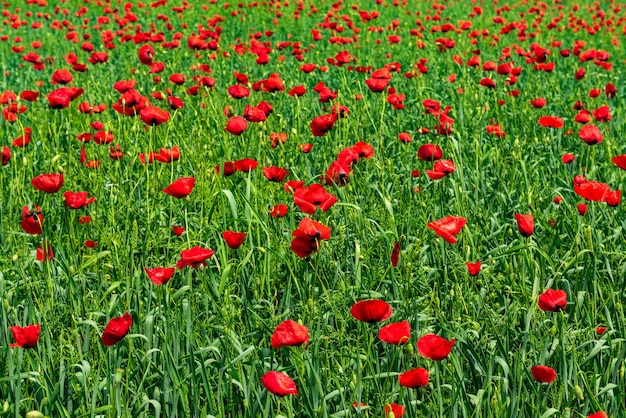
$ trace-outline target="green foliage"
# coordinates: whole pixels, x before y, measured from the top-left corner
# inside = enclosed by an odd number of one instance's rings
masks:
[[[0,172],[0,403],[0,416],[20,417],[35,409],[50,417],[382,416],[386,403],[404,404],[408,417],[584,417],[600,409],[617,418],[625,408],[624,294],[626,271],[624,208],[590,201],[587,216],[579,216],[571,180],[577,173],[623,190],[625,176],[610,160],[624,151],[623,55],[607,30],[593,36],[569,30],[561,20],[562,32],[536,31],[536,38],[517,40],[517,31],[502,35],[490,6],[472,21],[474,29],[488,29],[493,36],[479,37],[423,31],[423,50],[410,35],[418,10],[427,29],[442,23],[425,19],[432,2],[415,2],[414,9],[349,1],[381,12],[376,21],[365,24],[348,4],[339,7],[361,30],[358,43],[345,45],[317,42],[305,55],[305,61],[323,65],[340,51],[350,50],[359,65],[377,68],[397,60],[403,68],[389,83],[406,96],[405,110],[396,110],[364,84],[367,75],[339,66],[305,75],[289,50],[271,52],[268,66],[255,65],[253,54],[238,55],[232,47],[257,30],[274,30],[271,42],[294,40],[307,47],[331,2],[314,2],[321,12],[309,14],[309,5],[293,20],[296,2],[282,7],[280,25],[270,24],[276,13],[267,7],[227,9],[220,0],[204,9],[198,4],[180,14],[186,30],[170,8],[133,7],[141,26],[164,28],[157,15],[166,12],[176,30],[188,35],[218,12],[224,18],[219,51],[191,51],[183,38],[179,49],[156,48],[156,59],[166,63],[159,83],[137,59],[137,44],[115,40],[108,62],[74,74],[73,86],[85,88],[81,100],[109,106],[104,114],[82,115],[75,105],[54,111],[43,96],[13,123],[1,122],[6,145],[32,127],[31,143],[25,148],[11,147],[12,159]],[[373,145],[375,155],[356,164],[345,187],[327,186],[339,201],[329,211],[309,216],[330,228],[331,235],[310,258],[300,259],[290,250],[291,235],[304,216],[280,183],[266,181],[260,168],[273,165],[290,169],[289,179],[317,183],[340,151],[360,140]],[[39,30],[3,27],[0,35],[19,36],[27,54],[31,42],[42,41],[38,55],[53,57],[40,72],[11,50],[11,41],[0,43],[5,89],[36,90],[35,81],[44,80],[43,95],[58,87],[46,84],[55,69],[66,67],[62,57],[79,48],[48,27],[54,19],[67,19],[82,34],[90,34],[98,52],[105,49],[95,22],[104,10],[90,2],[84,29],[73,4],[67,17],[54,13],[52,6],[23,5],[20,16],[29,11],[45,26]],[[558,56],[558,47],[551,48],[555,72],[536,71],[512,50],[510,61],[524,68],[515,85],[504,86],[505,77],[493,75],[498,87],[491,91],[478,84],[486,73],[453,63],[452,54],[471,59],[470,50],[480,49],[482,62],[499,60],[502,49],[517,43],[527,51],[533,41],[547,47],[557,39],[570,49],[579,38],[616,56],[612,71]],[[138,118],[122,116],[109,108],[119,97],[112,84],[131,78],[144,96],[170,88],[186,104],[159,127],[148,127]],[[358,323],[349,313],[356,300],[382,298],[394,307],[391,321],[409,320],[413,336],[407,346],[390,346],[376,338],[380,325]],[[251,83],[278,72],[288,88],[304,84],[309,92],[301,98],[252,91],[249,100],[236,101],[225,92],[234,83],[233,70],[249,75]],[[580,99],[591,109],[609,103],[614,119],[603,125],[604,143],[590,147],[577,138],[572,105]],[[351,112],[324,137],[312,137],[309,120],[329,111],[331,104],[319,103],[311,88],[323,80]],[[179,270],[168,284],[157,286],[148,280],[144,268],[175,266],[182,251],[197,245],[216,251],[204,268]],[[74,138],[98,119],[113,135],[125,154],[119,162],[109,159],[109,145],[84,144],[89,159],[102,161],[98,170],[80,164],[81,143]],[[236,113],[267,99],[275,110],[263,124],[251,124],[241,137],[226,133],[223,109],[231,105]],[[310,329],[310,347],[270,348],[272,330],[287,318],[299,321]],[[437,143],[458,170],[437,182],[422,173],[433,166],[415,156],[420,144]],[[418,337],[431,332],[458,341],[449,357],[438,364],[420,356],[414,346]],[[421,107],[424,99],[439,100],[455,121],[452,134],[422,136],[414,131],[435,124]],[[283,371],[295,380],[300,395],[278,399],[262,387],[261,377],[270,370]],[[102,346],[100,336],[109,320],[128,311],[134,318],[129,335],[113,347]],[[450,214],[468,219],[454,246],[437,237],[426,225]],[[12,348],[11,326],[41,323],[41,336],[35,349]],[[568,293],[568,308],[561,313],[542,312],[537,305],[538,297],[546,288],[563,289]],[[184,95],[195,72],[189,67],[208,62],[217,85],[194,96]],[[43,236],[32,236],[20,229],[22,207],[36,204],[45,215]],[[29,181],[40,173],[65,172],[62,192],[50,196],[34,189]],[[427,367],[432,375],[429,387],[408,390],[399,385],[397,375],[414,367]],[[181,158],[169,164],[141,164],[139,154],[179,145]],[[227,177],[215,173],[215,167],[244,157],[260,162],[256,170]],[[77,211],[65,208],[61,193],[87,189],[98,201]],[[189,196],[178,200],[161,191],[177,178],[194,176],[197,185]],[[536,233],[524,240],[517,232],[514,213],[533,213]],[[533,381],[530,366],[548,364],[559,376],[548,386]],[[368,31],[370,25],[386,27],[397,17],[402,44],[388,45],[385,32]],[[612,81],[619,88],[617,99],[589,99],[587,93]],[[248,234],[240,249],[229,249],[220,235],[230,229]],[[440,13],[454,23],[467,19],[468,9],[459,2]],[[565,116],[565,129],[542,128],[536,120],[543,115]],[[521,3],[501,16],[515,22],[523,9],[532,26],[531,5]],[[52,245],[54,260],[36,262],[36,250],[44,241]],[[402,77],[421,58],[427,59],[428,73],[411,78]],[[455,38],[455,49],[441,53],[435,43],[441,35]],[[590,2],[580,2],[580,12],[563,3],[565,12],[589,18]],[[269,134],[286,131],[288,142],[271,149]],[[270,217],[270,209],[281,202],[290,206],[285,218]],[[479,276],[470,277],[464,262],[484,261]],[[185,73],[190,81],[177,87],[167,80],[172,73]],[[486,125],[498,123],[507,134],[501,138],[485,133]],[[556,3],[548,5],[541,26],[560,14]],[[391,267],[390,258],[395,241],[401,249],[399,266]],[[546,97],[548,105],[539,111],[528,104],[535,97]],[[405,145],[396,138],[400,132],[412,132],[414,141]],[[560,161],[566,151],[578,157],[570,166]],[[577,82],[572,75],[584,64],[587,77]],[[311,153],[302,153],[297,144],[314,143]],[[172,233],[172,225],[186,228],[180,238]],[[600,337],[594,329],[601,324],[609,329]],[[113,17],[102,29],[117,30]],[[79,224],[80,216],[91,216],[91,224]],[[36,16],[39,11],[53,13],[48,20]],[[97,241],[97,248],[85,248],[85,240]],[[90,55],[80,50],[79,60],[85,63]]]

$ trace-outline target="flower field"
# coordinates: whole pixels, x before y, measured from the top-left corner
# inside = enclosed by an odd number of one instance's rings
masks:
[[[626,5],[615,1],[535,1],[343,0],[242,2],[170,0],[147,2],[29,0],[3,3],[0,47],[2,59],[0,173],[0,417],[460,417],[614,418],[626,416],[626,291],[626,217],[620,194],[626,182]]]

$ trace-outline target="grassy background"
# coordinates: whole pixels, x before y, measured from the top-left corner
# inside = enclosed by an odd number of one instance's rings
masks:
[[[312,44],[311,32],[335,6],[320,0],[316,14],[307,5],[295,21],[296,3],[282,7],[278,26],[273,8],[210,4],[205,11],[199,4],[179,15],[168,7],[132,9],[145,29],[152,22],[171,39],[158,14],[167,14],[175,30],[187,35],[218,12],[225,19],[217,58],[185,47],[169,50],[156,46],[156,60],[166,63],[159,84],[137,58],[137,44],[116,40],[108,62],[74,74],[74,85],[86,91],[76,102],[105,103],[110,109],[100,115],[80,115],[75,102],[66,110],[52,111],[43,96],[13,123],[1,122],[6,146],[27,127],[34,129],[29,147],[11,148],[12,160],[1,169],[0,272],[0,392],[4,415],[18,417],[36,409],[48,416],[380,416],[390,401],[407,406],[407,416],[460,417],[584,417],[600,409],[619,417],[625,407],[624,368],[624,208],[593,202],[586,217],[577,215],[572,179],[577,173],[622,190],[625,176],[609,159],[624,152],[625,135],[622,31],[603,24],[595,35],[567,27],[569,15],[590,22],[598,12],[589,1],[580,6],[550,4],[536,30],[530,5],[520,3],[500,13],[508,21],[525,21],[534,37],[519,41],[517,30],[493,40],[503,26],[492,21],[499,5],[483,4],[484,14],[472,19],[473,29],[490,31],[471,45],[468,32],[432,33],[432,27],[470,19],[463,3],[449,3],[438,21],[430,1],[395,7],[392,3],[371,6],[381,17],[364,24],[352,4],[367,9],[367,1],[341,4],[329,19],[345,26],[341,16],[348,15],[361,31],[355,45],[330,44],[328,29],[300,63],[287,50],[271,52],[269,65],[257,66],[253,54],[237,55],[230,47],[257,31],[274,30],[270,43],[289,40]],[[73,51],[86,63],[89,55],[48,25],[66,18],[80,34],[90,34],[97,51],[105,50],[95,19],[105,11],[93,3],[83,18],[73,16],[80,6],[67,4],[67,17],[49,7],[23,6],[19,18],[44,23],[43,29],[1,27],[1,49],[5,89],[51,91],[50,77],[56,68],[68,68],[62,57]],[[332,236],[310,259],[299,259],[290,249],[291,234],[303,216],[280,184],[267,182],[259,168],[274,165],[290,169],[290,178],[316,183],[340,151],[360,140],[374,145],[375,156],[356,165],[346,188],[328,187],[340,200],[331,210],[311,216],[331,228]],[[381,94],[371,93],[363,81],[368,77],[342,66],[306,75],[297,68],[306,61],[322,65],[341,50],[350,50],[359,65],[377,67],[399,61],[405,73],[421,58],[427,59],[428,73],[410,79],[396,73],[389,85],[406,95],[405,110],[394,110]],[[141,94],[170,89],[186,103],[162,126],[147,129],[140,119],[121,116],[109,107],[120,97],[111,86],[120,79],[134,79]],[[533,41],[552,51],[553,72],[536,71],[513,51],[509,61],[524,69],[514,86],[504,86],[505,76],[492,75],[498,87],[490,91],[477,83],[489,73],[453,63],[453,53],[466,61],[477,48],[483,61],[498,61],[503,48],[518,44],[527,51]],[[382,297],[395,309],[391,321],[409,320],[414,334],[406,347],[387,346],[376,338],[380,326],[357,323],[348,312],[354,301]],[[236,69],[257,81],[276,71],[289,89],[302,83],[309,90],[303,98],[256,92],[239,102],[226,95]],[[608,103],[614,120],[601,126],[605,141],[591,148],[578,139],[572,104],[581,99],[589,110]],[[181,251],[197,244],[217,251],[204,270],[181,269],[166,286],[154,286],[142,269],[175,265]],[[337,101],[351,110],[324,138],[310,135],[309,120],[327,112],[311,89],[321,80],[338,93]],[[120,162],[108,159],[108,146],[86,143],[87,158],[101,160],[102,168],[92,171],[79,163],[81,144],[74,138],[96,120],[102,121],[126,154]],[[87,191],[97,202],[76,212],[65,208],[60,194],[45,195],[29,185],[33,176],[64,170],[64,191]],[[241,137],[225,133],[224,106],[232,106],[237,114],[262,100],[270,101],[275,111],[264,124],[251,124]],[[433,168],[415,156],[421,143],[437,143],[458,171],[435,183],[410,171]],[[310,346],[272,350],[269,343],[273,329],[286,318],[300,321],[310,329]],[[611,54],[612,71],[560,55],[551,42],[560,40],[569,49],[577,39]],[[419,336],[431,332],[458,340],[449,358],[437,364],[419,356],[414,344]],[[448,136],[418,135],[415,130],[436,124],[420,105],[427,98],[450,106],[455,130]],[[296,381],[299,396],[280,399],[266,392],[259,379],[270,370],[284,371]],[[109,319],[128,311],[134,319],[130,334],[114,347],[104,347],[98,338]],[[448,215],[468,218],[455,246],[443,242],[425,224]],[[39,345],[30,351],[13,348],[9,326],[42,323]],[[17,35],[28,52],[30,42],[41,40],[40,56],[56,58],[39,72],[10,50]],[[26,235],[19,226],[22,206],[40,204],[45,217],[43,237]],[[546,314],[537,308],[537,296],[549,287],[568,291],[567,311]],[[192,97],[184,91],[193,84],[190,66],[208,62],[217,85]],[[397,383],[397,374],[418,366],[431,370],[431,386],[407,390]],[[137,154],[179,145],[182,159],[171,164],[141,165]],[[260,162],[258,170],[225,177],[214,174],[216,164],[248,157]],[[196,187],[189,197],[178,200],[160,192],[176,178],[195,176]],[[514,213],[533,213],[536,234],[524,240],[515,229]],[[533,381],[530,366],[548,364],[559,373],[556,382],[546,386]],[[240,250],[230,250],[219,235],[228,228],[249,234]],[[589,98],[588,92],[611,81],[619,88],[616,99]],[[55,259],[45,264],[35,261],[35,250],[45,239],[53,246]],[[544,114],[564,117],[565,129],[551,130],[536,124]],[[268,209],[281,202],[290,205],[286,218],[272,219]],[[456,40],[454,49],[441,53],[434,41],[442,35]],[[287,144],[271,149],[269,133],[288,132]],[[483,260],[480,276],[469,277],[464,261]],[[500,139],[485,133],[486,124],[500,123],[507,135]],[[401,242],[400,265],[392,269],[389,259],[395,241]],[[424,49],[408,33],[422,20]],[[624,18],[624,11],[602,6],[607,20]],[[169,84],[169,74],[186,73],[185,87]],[[547,107],[535,110],[528,102],[537,97],[547,98]],[[399,29],[370,32],[368,26],[386,27],[399,18]],[[410,131],[415,141],[403,145],[396,135]],[[570,166],[560,162],[566,151],[578,157]],[[560,31],[545,28],[561,12]],[[396,32],[402,43],[389,46],[386,37]],[[309,155],[297,149],[301,143],[315,143]],[[186,226],[182,237],[172,235],[172,225]],[[588,71],[580,82],[572,77],[580,66]],[[99,242],[95,250],[83,247],[87,238]],[[83,214],[93,217],[89,226],[77,223]],[[600,338],[594,331],[600,324],[610,329]],[[118,30],[113,19],[100,30]],[[560,206],[551,202],[557,194],[565,199]],[[369,405],[357,411],[352,402]],[[36,12],[51,13],[47,21]],[[456,83],[445,80],[456,73]]]

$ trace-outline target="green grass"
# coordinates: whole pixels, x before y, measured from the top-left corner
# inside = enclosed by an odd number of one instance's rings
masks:
[[[89,55],[48,25],[66,18],[80,34],[89,33],[97,51],[105,51],[99,30],[93,28],[104,9],[91,3],[85,16],[75,17],[79,4],[66,4],[70,15],[54,14],[54,6],[23,5],[18,15],[30,24],[16,29],[0,26],[3,84],[8,91],[39,90],[43,96],[13,123],[0,122],[12,159],[0,169],[0,396],[2,416],[23,417],[35,409],[50,417],[382,416],[386,403],[405,405],[407,417],[585,417],[601,409],[616,418],[625,410],[624,293],[626,268],[624,208],[590,201],[587,216],[578,216],[572,178],[578,174],[623,190],[625,175],[610,159],[625,152],[623,30],[604,25],[595,35],[567,28],[568,14],[592,22],[591,2],[583,1],[578,11],[563,2],[562,32],[544,28],[560,12],[550,3],[537,32],[529,5],[520,3],[501,14],[508,22],[519,21],[522,10],[533,38],[518,41],[516,29],[490,44],[503,25],[493,22],[495,4],[483,4],[484,14],[472,19],[472,29],[487,29],[490,35],[471,44],[468,32],[432,32],[431,27],[469,19],[467,4],[450,2],[440,21],[424,19],[434,12],[431,2],[412,2],[409,8],[346,1],[335,14],[349,16],[360,30],[358,44],[330,44],[327,29],[322,42],[313,42],[310,31],[321,23],[332,2],[318,1],[315,15],[306,4],[299,20],[294,20],[295,2],[280,9],[284,16],[274,25],[275,13],[266,7],[209,4],[206,12],[198,3],[178,17],[170,7],[132,9],[143,29],[153,22],[169,41],[176,30],[187,36],[217,13],[225,18],[218,51],[190,51],[184,38],[175,50],[156,48],[155,60],[166,64],[159,84],[137,58],[138,45],[116,39],[107,64],[89,65],[86,73],[73,72],[73,85],[86,91],[66,110],[51,110],[44,96],[57,87],[48,83],[55,68],[70,68],[62,58],[73,50],[85,64]],[[330,228],[332,236],[310,257],[302,260],[290,250],[291,235],[304,215],[279,183],[267,182],[260,169],[271,164],[291,170],[288,179],[316,183],[341,150],[363,140],[375,148],[375,157],[358,161],[346,187],[327,186],[339,201],[328,211],[310,216]],[[186,104],[159,127],[146,128],[141,119],[121,116],[110,108],[120,96],[111,86],[120,79],[134,79],[142,96],[169,89]],[[406,97],[404,111],[391,108],[384,93],[370,93],[364,81],[369,76],[341,67],[305,74],[297,69],[306,61],[321,65],[340,51],[350,50],[359,65],[377,68],[395,60],[403,65],[389,83]],[[395,311],[388,322],[410,321],[413,336],[407,346],[390,346],[376,338],[381,325],[359,323],[349,313],[356,300],[383,298]],[[301,84],[309,91],[301,98],[252,91],[249,99],[238,101],[226,95],[235,71],[246,73],[252,83],[278,72],[288,89]],[[272,30],[274,35],[260,41],[297,41],[310,48],[301,63],[287,49],[270,52],[270,64],[258,66],[252,54],[238,55],[230,46],[247,41],[249,32]],[[197,245],[216,250],[204,269],[185,268],[163,287],[150,283],[143,268],[174,266],[181,251]],[[579,139],[573,104],[580,99],[591,110],[608,103],[613,121],[599,124],[605,141],[591,148]],[[313,137],[308,124],[314,117],[330,112],[331,103],[319,103],[312,89],[320,80],[338,93],[337,102],[351,110],[325,137]],[[92,121],[102,121],[126,154],[120,162],[109,159],[109,145],[84,144],[88,160],[101,160],[99,170],[82,166],[77,134],[91,131]],[[504,86],[505,77],[453,63],[452,54],[467,61],[478,48],[482,62],[498,60],[504,47],[512,47],[510,62],[524,69],[513,86]],[[251,124],[239,138],[225,132],[224,106],[232,106],[236,115],[263,100],[269,101],[275,110],[263,124]],[[310,347],[270,348],[272,330],[287,318],[309,327]],[[554,40],[571,49],[577,39],[610,53],[613,71],[559,55]],[[437,143],[458,170],[436,182],[423,173],[433,166],[416,158],[422,143]],[[418,355],[416,339],[429,332],[457,340],[449,358],[437,363]],[[424,99],[439,100],[455,121],[452,135],[421,135],[415,130],[437,124],[421,107]],[[296,383],[299,395],[280,398],[265,391],[260,378],[271,369],[286,372]],[[99,338],[109,319],[130,311],[134,320],[128,336],[112,347],[103,346]],[[537,71],[515,52],[514,43],[528,51],[533,41],[552,51],[553,73]],[[468,219],[454,246],[437,237],[426,224],[449,215]],[[14,341],[9,327],[41,323],[41,336],[35,349],[8,348]],[[537,305],[538,295],[550,287],[568,292],[568,308],[561,313],[542,312]],[[20,227],[22,206],[40,205],[45,217],[42,236],[27,235]],[[189,97],[184,90],[193,85],[191,65],[209,63],[216,86]],[[63,171],[66,183],[58,194],[46,195],[30,186],[33,176]],[[420,366],[432,372],[428,388],[408,389],[399,386],[397,375]],[[225,177],[213,173],[215,165],[248,157],[260,162],[256,170]],[[140,164],[139,154],[179,145],[182,158],[170,164]],[[194,176],[197,186],[187,198],[175,199],[160,191],[177,178]],[[86,191],[98,201],[78,211],[64,208],[62,192]],[[21,59],[36,39],[44,44],[36,53],[56,59],[39,72]],[[517,231],[514,213],[534,214],[536,232],[525,240]],[[540,363],[555,368],[558,378],[548,385],[535,382],[529,368]],[[220,234],[229,229],[248,233],[239,250],[228,249]],[[619,88],[616,99],[588,98],[590,88],[603,88],[609,81]],[[44,240],[51,244],[56,258],[48,263],[36,262],[35,251]],[[536,121],[545,114],[564,117],[564,129],[542,128]],[[83,115],[76,108],[81,101],[109,106],[103,114]],[[428,73],[409,79],[402,76],[422,58],[428,59]],[[378,19],[363,24],[352,4],[380,12]],[[30,145],[21,149],[9,145],[29,126],[33,129]],[[419,50],[409,32],[422,20],[424,49]],[[441,54],[434,42],[439,37],[454,38],[456,47]],[[271,218],[268,209],[282,202],[290,207],[285,218]],[[287,132],[288,143],[270,148],[270,132]],[[485,132],[485,125],[500,123],[507,136],[500,139]],[[389,262],[394,243],[401,242],[400,264],[395,269]],[[464,262],[484,261],[478,277],[469,276]],[[369,32],[369,25],[386,28],[396,17],[401,22],[397,31]],[[188,83],[177,87],[167,80],[172,73],[185,73]],[[625,18],[625,11],[600,6],[608,17]],[[497,81],[495,91],[478,85],[485,75]],[[14,37],[22,37],[23,53],[10,52]],[[534,110],[529,100],[546,97],[547,107]],[[575,153],[576,159],[570,166],[560,162],[563,153]],[[400,44],[388,45],[386,38],[394,32],[403,37]],[[403,145],[396,136],[406,130],[414,141]],[[314,143],[313,151],[304,155],[296,144]],[[579,66],[588,72],[580,82],[573,78]],[[174,224],[186,227],[181,238],[171,232]],[[173,32],[156,15],[168,15]],[[77,223],[86,214],[93,218],[88,226]],[[94,250],[82,245],[89,239],[99,242]],[[50,20],[34,17],[38,11],[51,13]],[[28,29],[33,21],[43,21],[43,29]],[[609,328],[601,337],[594,330],[600,324]],[[117,31],[114,20],[101,29]],[[80,28],[83,17],[91,18],[87,28]],[[348,27],[338,36],[353,36]]]

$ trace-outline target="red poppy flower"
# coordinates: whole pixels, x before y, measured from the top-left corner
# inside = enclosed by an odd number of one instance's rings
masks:
[[[394,245],[390,259],[391,263],[393,267],[397,267],[399,262],[400,248],[399,242],[395,242]]]
[[[593,145],[601,143],[603,140],[603,136],[601,132],[597,126],[593,125],[586,125],[581,128],[578,133],[580,139],[584,141],[587,145]]]
[[[585,216],[587,212],[588,208],[586,204],[584,203],[582,203],[577,205],[577,210],[580,216]]]
[[[427,174],[431,180],[437,180],[442,178],[456,170],[453,160],[437,160],[434,165],[433,170],[426,170]]]
[[[63,109],[67,108],[70,104],[72,99],[69,91],[65,88],[59,88],[61,89],[54,90],[49,93],[48,98],[49,107],[53,109]]]
[[[609,207],[615,207],[619,206],[621,199],[621,192],[620,190],[616,190],[614,191],[609,191],[606,196],[605,201]]]
[[[93,137],[95,143],[99,145],[102,144],[109,144],[114,141],[114,136],[111,132],[105,131],[98,131]]]
[[[486,132],[497,137],[498,138],[504,138],[506,135],[501,125],[497,124],[492,124],[494,125],[487,125],[486,128]]]
[[[541,365],[536,366],[532,366],[531,371],[533,378],[537,381],[543,383],[550,383],[555,380],[557,375],[555,370],[547,366]]]
[[[311,122],[310,126],[313,136],[323,136],[332,129],[338,117],[337,114],[332,113],[330,114],[324,115],[316,117]]]
[[[130,89],[125,92],[112,107],[115,111],[121,114],[129,116],[133,116],[139,113],[139,112],[150,104],[149,100],[134,89]]]
[[[621,154],[623,155],[616,156],[612,158],[613,163],[617,166],[623,170],[626,170],[626,154]],[[4,158],[3,161],[4,163]]]
[[[604,334],[608,329],[608,328],[603,326],[599,326],[598,328],[597,326],[595,330],[597,335],[600,336]]]
[[[298,148],[300,148],[301,149],[303,153],[308,154],[313,148],[313,144],[298,144]]]
[[[451,351],[455,343],[455,339],[449,340],[449,341],[444,338],[440,337],[435,334],[428,334],[419,338],[417,345],[418,350],[421,355],[432,360],[439,361],[445,359]]]
[[[298,206],[300,210],[308,214],[313,214],[318,206],[324,213],[337,202],[337,198],[333,195],[327,192],[323,186],[319,184],[313,184],[308,187],[304,187],[304,186],[296,188],[293,198],[294,198],[294,204]]]
[[[23,135],[17,138],[12,141],[12,145],[16,147],[23,147],[29,144],[31,139],[32,128],[26,127],[24,131]],[[3,151],[3,162],[5,158],[5,153]],[[7,152],[8,158],[10,158],[10,152]]]
[[[589,97],[591,98],[595,98],[600,96],[601,92],[601,90],[599,89],[591,89],[589,92]]]
[[[239,171],[245,172],[249,172],[253,170],[258,166],[258,162],[253,159],[249,158],[245,158],[245,159],[238,160],[233,163],[236,170]]]
[[[466,223],[466,219],[461,217],[449,216],[446,217],[428,224],[427,227],[433,229],[437,235],[441,236],[447,243],[453,244],[457,242],[456,236],[465,225]]]
[[[226,125],[225,130],[230,133],[238,136],[242,134],[246,131],[247,127],[247,123],[246,119],[240,116],[235,116],[228,121]]]
[[[612,99],[616,97],[617,90],[613,83],[609,82],[605,87],[605,94],[607,98]]]
[[[409,388],[413,388],[424,387],[428,385],[429,372],[424,368],[416,368],[403,373],[398,376],[398,380],[401,386]]]
[[[351,148],[354,151],[358,154],[359,158],[363,158],[368,159],[373,157],[375,152],[373,146],[365,142],[361,141],[353,145]]]
[[[270,103],[269,103],[266,101],[262,101],[257,104],[256,108],[264,112],[266,116],[268,116],[273,112],[273,108]]]
[[[567,153],[562,156],[562,162],[565,164],[569,164],[575,160],[575,158],[574,154],[571,154]]]
[[[144,45],[138,49],[138,57],[141,63],[145,65],[151,65],[153,61],[155,51],[153,47],[150,45]]]
[[[51,79],[51,83],[54,84],[68,84],[72,82],[73,78],[72,74],[66,69],[57,69],[53,74]]]
[[[408,321],[403,321],[384,326],[380,330],[378,336],[381,341],[391,344],[398,345],[406,344],[410,340],[411,334],[411,330],[410,325]]]
[[[59,174],[42,174],[32,179],[31,183],[36,189],[46,193],[55,193],[59,191],[63,185],[64,181],[64,177],[63,173]]]
[[[11,158],[11,154],[10,150],[8,146],[4,146],[2,149],[1,154],[1,162],[2,166],[3,166],[7,165]]]
[[[40,324],[33,325],[29,325],[25,327],[15,326],[11,326],[10,329],[16,342],[16,343],[10,345],[10,347],[20,347],[26,349],[33,348],[37,345],[40,334]]]
[[[116,161],[122,159],[124,155],[122,151],[121,146],[118,144],[109,148],[109,156],[112,160]]]
[[[299,97],[304,95],[305,93],[306,95],[306,90],[305,86],[301,85],[298,85],[289,90],[288,94],[293,97]]]
[[[271,371],[265,374],[264,374],[261,380],[264,387],[271,393],[283,397],[292,394],[297,396],[298,392],[295,383],[289,376],[281,372]]]
[[[594,118],[597,122],[607,122],[611,120],[612,120],[612,115],[610,114],[610,110],[609,106],[605,105],[602,106],[596,109],[591,112]]]
[[[192,266],[193,268],[197,268],[201,266],[205,266],[205,261],[214,255],[214,251],[210,249],[207,249],[197,246],[180,252],[181,259],[177,261],[177,268],[182,269],[188,266]]]
[[[26,233],[35,235],[42,234],[42,228],[44,220],[44,217],[39,206],[35,205],[33,210],[29,210],[27,206],[23,206],[21,218],[22,216],[21,227]]]
[[[495,89],[496,88],[496,84],[492,79],[486,78],[482,78],[479,83],[481,86],[486,87],[491,89]]]
[[[33,102],[37,101],[41,93],[37,91],[25,90],[19,94],[20,99],[31,102]]]
[[[308,346],[309,342],[309,335],[307,327],[292,320],[286,320],[277,326],[272,335],[271,340],[271,344],[274,349],[286,346],[299,346],[303,344]]]
[[[519,233],[524,237],[528,237],[533,234],[534,230],[534,218],[532,214],[525,215],[521,214],[515,214],[515,216]]]
[[[291,180],[286,182],[283,184],[284,189],[287,193],[292,194],[298,189],[304,186],[304,181],[295,180]]]
[[[247,97],[249,97],[250,93],[250,90],[246,87],[240,84],[235,84],[237,85],[230,86],[227,90],[228,93],[232,98],[237,99],[241,99]]]
[[[87,248],[95,248],[98,246],[98,242],[94,241],[89,239],[84,242],[84,246]]]
[[[172,231],[176,236],[180,236],[184,233],[185,229],[184,227],[180,226],[172,226]]]
[[[54,259],[54,253],[49,243],[44,243],[43,246],[39,246],[36,251],[36,258],[39,262],[43,262],[50,261]]]
[[[237,170],[235,164],[232,162],[225,161],[223,164],[223,175],[226,177],[231,175],[235,173]],[[219,175],[222,171],[222,165],[220,164],[219,164],[214,167],[214,172]]]
[[[300,222],[298,228],[292,232],[293,239],[291,243],[291,248],[293,252],[300,257],[303,258],[307,257],[318,250],[319,241],[330,239],[331,234],[330,229],[326,226],[309,218],[305,217]]]
[[[283,204],[278,204],[273,207],[270,211],[271,216],[275,218],[280,218],[284,217],[287,213],[288,209],[287,205]]]
[[[531,99],[530,104],[535,108],[540,108],[544,107],[547,103],[547,100],[544,98],[537,98],[532,100]]]
[[[394,418],[400,418],[404,415],[406,411],[405,407],[395,403],[393,404],[389,404],[385,405],[385,418],[390,418],[392,413]]]
[[[586,200],[591,201],[604,202],[610,192],[610,187],[606,184],[599,182],[581,179],[583,181],[575,181],[574,188],[574,192]]]
[[[140,111],[140,118],[146,125],[153,126],[157,126],[168,121],[170,116],[169,112],[153,106],[147,106]]]
[[[173,96],[168,96],[167,101],[167,103],[170,109],[173,110],[183,109],[184,107],[184,102],[180,98]]]
[[[335,184],[340,187],[345,186],[349,181],[349,175],[351,171],[350,167],[338,161],[334,161],[327,170],[325,174],[325,182],[327,185],[331,185]]]
[[[178,160],[180,157],[180,151],[178,146],[175,146],[170,149],[165,148],[161,148],[158,153],[153,153],[154,159],[160,162],[165,163],[169,163]]]
[[[585,76],[586,72],[584,68],[578,68],[574,76],[576,80],[580,81]]]
[[[246,237],[246,232],[236,232],[228,230],[222,233],[222,237],[231,249],[238,249],[242,244]]]
[[[287,142],[287,133],[283,132],[279,133],[273,132],[270,135],[271,147],[272,149],[276,148],[279,144],[283,144]]]
[[[375,93],[384,91],[387,87],[389,83],[388,79],[381,78],[377,79],[371,78],[369,78],[365,80],[366,84],[370,90],[370,91],[375,92]]]
[[[91,222],[91,217],[89,216],[82,216],[78,218],[78,221],[81,225],[88,224]]]
[[[185,75],[180,73],[174,73],[176,74],[172,74],[169,78],[170,82],[171,82],[176,85],[182,85],[185,83],[186,79]]]
[[[392,308],[388,303],[382,300],[374,299],[369,300],[365,300],[357,302],[350,308],[351,315],[357,320],[369,323],[381,322],[387,320],[392,314]]]
[[[545,127],[554,128],[562,128],[563,126],[563,122],[562,118],[554,116],[544,116],[539,118],[538,122],[541,126]]]
[[[608,414],[606,412],[602,411],[598,411],[598,412],[591,414],[586,418],[609,418]]]
[[[172,183],[166,188],[162,190],[162,191],[171,196],[178,198],[182,198],[187,196],[191,193],[194,188],[195,184],[195,177],[188,177],[186,178],[180,178],[176,180]]]
[[[113,318],[109,321],[102,334],[101,339],[102,343],[106,346],[111,346],[122,340],[128,333],[132,324],[132,316],[127,312],[122,315],[122,316]]]
[[[538,305],[541,310],[546,311],[554,312],[558,312],[565,309],[567,305],[567,293],[561,290],[548,289],[538,297]]]
[[[95,197],[88,198],[88,192],[76,192],[68,191],[63,194],[66,207],[73,209],[79,209],[89,205],[96,201]]]
[[[336,158],[336,162],[342,165],[347,167],[351,167],[358,163],[360,157],[358,152],[352,147],[348,147],[341,150]]]
[[[255,91],[262,90],[260,91],[272,93],[286,90],[283,82],[279,75],[275,73],[271,73],[268,79],[261,80],[253,84],[252,86]]]
[[[424,161],[433,161],[440,160],[443,155],[442,150],[439,146],[432,144],[423,144],[418,148],[418,152],[417,154],[418,158]]]
[[[265,121],[267,117],[266,113],[260,108],[256,107],[252,107],[246,104],[243,115],[244,119],[252,123],[257,123]]]
[[[122,94],[129,90],[133,89],[136,85],[136,81],[134,80],[118,80],[113,86],[113,88],[121,94]]]
[[[272,166],[268,167],[263,167],[262,172],[265,177],[270,181],[275,182],[282,182],[289,173],[289,171],[283,168]]]
[[[173,276],[176,270],[174,267],[166,268],[161,268],[157,267],[152,269],[145,268],[145,272],[146,272],[150,281],[156,285],[162,285],[167,283]]]
[[[482,261],[478,261],[473,263],[467,262],[466,263],[467,268],[470,275],[471,276],[477,276],[480,272],[482,263],[480,262]]]

